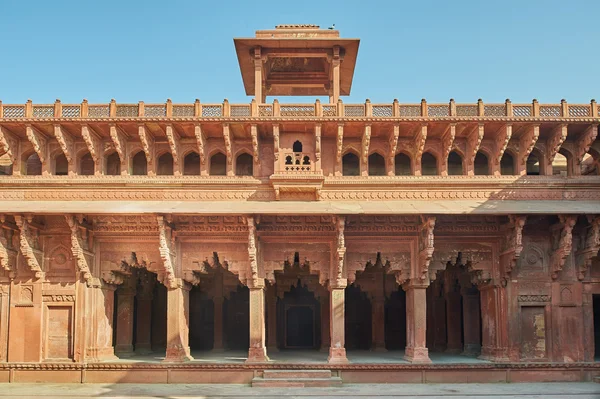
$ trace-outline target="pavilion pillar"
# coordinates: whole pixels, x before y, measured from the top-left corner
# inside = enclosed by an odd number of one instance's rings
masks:
[[[8,347],[9,327],[10,297],[10,283],[2,283],[0,286],[0,362],[6,362],[8,357]]]
[[[257,103],[261,104],[265,103],[266,99],[265,93],[263,91],[263,61],[261,53],[261,46],[254,47],[254,72],[255,94],[255,98]]]
[[[277,294],[274,286],[272,284],[267,291],[267,300],[266,298],[267,306],[267,347],[269,352],[278,350],[277,345]]]
[[[372,312],[372,339],[371,350],[376,351],[386,351],[385,344],[385,299],[383,296],[382,292],[378,292],[371,302]]]
[[[407,337],[407,344],[405,352],[405,359],[413,363],[431,363],[426,345],[426,289],[428,284],[414,279],[405,286],[406,296]]]
[[[328,361],[330,363],[344,363],[348,362],[345,347],[345,321],[344,317],[345,307],[345,289],[347,285],[347,279],[338,279],[335,283],[335,285],[330,286],[330,345]]]
[[[176,279],[176,284],[172,287],[167,287],[167,341],[165,362],[180,362],[193,359],[190,354],[189,339],[189,293],[191,289],[191,285],[185,281],[180,279]]]
[[[213,298],[213,323],[213,351],[219,352],[224,350],[223,339],[223,310],[224,296],[217,296]]]
[[[321,347],[320,349],[322,352],[329,351],[331,343],[330,336],[330,305],[329,292],[325,290],[321,295],[319,299],[320,303],[321,319]]]
[[[129,286],[122,286],[117,289],[117,317],[116,334],[115,353],[120,356],[131,356],[133,353],[133,325],[135,288]]]
[[[460,292],[451,291],[445,293],[446,311],[447,339],[447,347],[446,352],[451,353],[458,353],[462,352],[463,348],[461,333],[462,327],[462,319],[461,315],[462,311],[461,298]]]
[[[261,362],[265,362],[269,360],[266,350],[265,343],[265,337],[266,333],[265,324],[265,320],[264,281],[259,280],[249,287],[249,309],[250,337],[250,344],[247,361],[248,363]]]
[[[481,350],[481,340],[480,336],[481,324],[479,291],[472,289],[462,289],[463,321],[464,349],[462,354],[468,356],[476,356],[480,354]]]
[[[506,289],[492,284],[479,285],[481,313],[482,335],[482,343],[481,354],[479,358],[496,362],[509,361],[508,354],[509,350],[508,345],[508,329],[506,315],[507,304]]]
[[[113,334],[113,322],[115,290],[117,289],[117,285],[108,284],[101,280],[95,280],[91,287],[85,287],[86,299],[86,311],[89,317],[89,322],[85,327],[84,333],[87,337],[86,350],[85,348],[84,360],[88,362],[97,362],[116,359],[115,352],[112,344]]]
[[[332,59],[331,63],[332,71],[332,88],[333,92],[331,97],[330,95],[330,104],[337,104],[340,94],[340,75],[341,62],[340,47],[338,46],[334,46]]]

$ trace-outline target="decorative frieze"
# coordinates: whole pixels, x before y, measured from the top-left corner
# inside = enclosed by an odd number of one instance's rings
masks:
[[[75,300],[75,295],[71,294],[54,294],[52,295],[43,295],[42,297],[42,301],[45,302],[74,302]]]
[[[548,295],[518,295],[517,300],[518,298],[518,302],[528,302],[535,303],[539,302],[544,303],[550,302],[552,296]]]
[[[156,217],[152,215],[120,215],[116,216],[112,215],[99,215],[94,217],[94,231],[101,233],[151,233],[155,234],[158,233],[158,227],[156,223]]]

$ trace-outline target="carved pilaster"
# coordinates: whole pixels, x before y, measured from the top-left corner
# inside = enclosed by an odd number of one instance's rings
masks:
[[[333,265],[333,273],[331,273],[330,287],[345,287],[347,283],[347,280],[344,274],[344,267],[346,250],[345,243],[345,236],[344,236],[346,216],[337,216],[336,223],[336,231],[337,235],[335,255],[335,261]]]
[[[509,224],[507,225],[506,238],[503,244],[503,250],[500,256],[506,256],[508,260],[505,264],[504,275],[504,280],[507,281],[518,260],[523,249],[522,236],[523,238],[523,230],[526,220],[526,216],[509,215]]]
[[[553,250],[551,258],[551,274],[553,279],[557,279],[559,274],[562,270],[566,260],[572,249],[572,231],[577,220],[577,216],[569,216],[559,215],[559,223],[553,227],[554,233],[554,241]]]
[[[598,255],[600,248],[600,216],[587,216],[590,224],[585,236],[583,246],[577,253],[579,259],[578,264],[579,268],[578,273],[578,279],[583,280],[592,262],[592,258]]]
[[[415,278],[428,285],[431,278],[429,272],[429,267],[434,251],[434,230],[436,218],[431,216],[421,216],[421,223],[418,241],[419,247],[417,269]],[[433,279],[435,279],[434,275]]]
[[[71,231],[71,249],[77,265],[78,270],[82,275],[88,286],[90,286],[92,277],[91,271],[86,256],[90,258],[94,255],[89,251],[87,241],[83,240],[81,234],[81,229],[85,229],[74,215],[64,215]]]
[[[20,232],[20,245],[21,253],[25,259],[31,271],[35,273],[35,277],[39,279],[43,277],[44,274],[41,267],[43,254],[39,247],[39,236],[38,230],[31,226],[32,217],[26,217],[19,215],[15,215],[15,220]]]
[[[159,248],[160,256],[163,262],[164,279],[163,284],[168,288],[172,289],[177,288],[177,280],[175,277],[175,262],[176,254],[174,250],[174,239],[171,228],[163,216],[157,216],[159,236]]]

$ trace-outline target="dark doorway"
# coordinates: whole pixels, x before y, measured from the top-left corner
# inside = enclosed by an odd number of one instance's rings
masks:
[[[244,286],[238,286],[237,291],[231,293],[230,297],[224,301],[224,332],[226,348],[236,350],[248,350],[249,346],[249,289]]]
[[[355,349],[369,350],[371,346],[372,338],[371,304],[365,292],[361,291],[361,289],[353,284],[349,286],[345,289],[345,337],[346,349],[350,350]]]
[[[317,349],[320,344],[320,304],[308,287],[298,280],[296,284],[291,286],[290,291],[285,293],[283,298],[279,300],[277,304],[278,310],[278,316],[282,322],[278,323],[278,332],[283,349]]]
[[[596,360],[600,359],[600,295],[593,295],[593,306],[594,328],[594,336],[595,352],[594,356]]]
[[[404,290],[400,287],[398,287],[397,291],[392,292],[385,304],[385,333],[386,349],[391,350],[403,350],[406,346],[406,295]]]
[[[190,299],[189,303],[190,313],[190,321],[189,336],[190,348],[193,350],[208,350],[213,349],[214,335],[214,307],[213,300],[208,298],[207,294],[198,287],[193,287],[190,293]]]

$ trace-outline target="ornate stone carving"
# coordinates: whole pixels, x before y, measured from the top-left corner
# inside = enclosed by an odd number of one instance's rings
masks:
[[[421,123],[417,128],[413,138],[413,143],[415,154],[415,159],[420,160],[422,156],[424,149],[427,136],[427,124]]]
[[[579,166],[583,160],[583,158],[588,151],[591,145],[595,140],[597,136],[598,132],[598,125],[590,125],[581,136],[577,139],[576,144],[575,153],[576,161]]]
[[[520,162],[525,164],[529,155],[533,149],[538,139],[539,135],[539,125],[529,125],[521,135],[519,146],[519,154]]]
[[[248,281],[250,287],[257,287],[261,285],[261,282],[259,278],[258,267],[258,257],[257,238],[256,229],[255,218],[251,216],[247,217],[248,233],[248,249],[250,273],[250,278]]]
[[[198,149],[200,160],[201,165],[205,165],[206,161],[206,142],[204,134],[201,126],[198,122],[194,126],[194,132],[198,148]]]
[[[350,233],[408,233],[408,234],[417,232],[421,221],[417,215],[412,216],[408,215],[378,215],[368,216],[352,215],[346,217],[346,223],[345,232]]]
[[[257,126],[256,124],[252,124],[250,129],[253,154],[254,163],[257,164],[260,162],[259,142],[258,141],[258,131]]]
[[[321,124],[319,123],[315,125],[315,156],[317,161],[321,160]]]
[[[173,248],[174,245],[171,228],[163,216],[157,216],[159,239],[159,248],[160,256],[163,262],[164,278],[162,282],[168,288],[177,288],[177,280],[175,277],[175,262],[176,254]]]
[[[550,263],[551,263],[551,274],[553,279],[557,279],[560,272],[561,272],[567,258],[571,252],[572,248],[572,231],[577,220],[577,216],[569,216],[559,215],[559,224],[554,227],[554,241],[553,250]]]
[[[400,127],[399,124],[394,124],[393,131],[389,139],[389,145],[388,162],[390,165],[394,165],[394,163],[396,152],[398,147],[398,143],[400,131]]]
[[[229,124],[225,123],[224,125],[223,123],[223,135],[226,154],[228,166],[232,164],[232,149]]]
[[[180,137],[178,133],[175,129],[172,124],[167,124],[165,129],[165,133],[167,138],[175,166],[179,164],[180,144]]]
[[[279,159],[280,142],[279,129],[279,125],[275,124],[273,126],[274,150],[274,161],[278,161]]]
[[[577,253],[579,259],[578,263],[579,267],[578,275],[578,279],[583,280],[592,262],[592,258],[598,255],[600,248],[600,216],[588,216],[588,218],[590,225],[585,235],[582,248]]]
[[[97,134],[90,126],[84,124],[81,127],[81,134],[91,155],[94,162],[98,162],[101,156],[102,149],[101,146],[101,140]]]
[[[434,250],[434,229],[436,221],[436,218],[432,216],[421,216],[421,225],[418,240],[419,250],[418,255],[417,274],[415,277],[423,283],[428,283],[432,276],[429,273],[429,266],[433,256]],[[436,279],[434,275],[432,279]]]
[[[155,217],[151,215],[146,215],[142,214],[140,215],[99,215],[94,217],[94,230],[98,233],[145,233],[154,235],[158,230]]]
[[[21,253],[24,257],[30,269],[35,273],[35,277],[39,279],[43,277],[43,273],[41,265],[43,253],[38,249],[38,231],[31,226],[31,219],[20,215],[15,215],[15,221],[20,231],[20,245]]]
[[[552,296],[548,295],[519,295],[518,298],[518,302],[538,302],[543,303],[550,302]]]
[[[92,276],[86,255],[87,254],[90,258],[94,254],[87,250],[88,245],[82,238],[80,229],[86,229],[80,223],[74,215],[64,215],[71,232],[71,250],[73,255],[76,260],[77,267],[83,278],[89,286],[91,282]]]
[[[6,222],[4,216],[0,216],[0,268],[9,273],[9,277],[15,277],[16,263],[18,253],[14,246],[15,244],[13,240],[15,231],[8,227]]]
[[[113,143],[116,151],[122,163],[126,161],[126,145],[127,143],[125,138],[126,136],[116,124],[110,124],[110,136]]]
[[[473,270],[469,271],[470,280],[471,284],[475,285],[475,286],[480,288],[487,285],[492,281],[492,277],[491,273],[487,270]]]
[[[481,144],[482,140],[484,136],[484,123],[480,123],[467,135],[467,160],[469,165],[473,165],[476,156]]]
[[[138,128],[138,132],[144,153],[146,154],[147,162],[151,165],[153,162],[155,143],[154,137],[146,127],[145,124],[139,124]]]
[[[498,165],[500,164],[501,160],[510,140],[512,136],[512,124],[505,124],[496,132],[495,145],[495,151],[494,162]]]
[[[4,151],[9,157],[14,164],[18,153],[18,147],[19,141],[9,130],[2,126],[0,126],[0,150]]]
[[[442,159],[446,160],[453,147],[456,133],[456,123],[450,123],[442,135]]]
[[[75,302],[75,295],[69,294],[55,294],[51,295],[43,295],[42,297],[42,301],[45,302]]]
[[[509,215],[509,223],[507,227],[507,235],[504,243],[504,247],[501,255],[505,255],[508,257],[508,261],[505,265],[505,280],[507,280],[515,266],[520,256],[523,249],[523,244],[522,240],[523,236],[523,230],[526,220],[526,216]]]
[[[343,144],[344,126],[342,123],[338,123],[338,126],[336,140],[336,163],[341,166],[342,156]]]
[[[46,136],[33,126],[29,124],[26,127],[26,135],[28,139],[32,145],[34,150],[42,163],[46,162],[47,140]]]
[[[124,280],[127,276],[123,274],[116,271],[103,271],[102,274],[102,279],[105,283],[114,285],[118,285],[123,284]]]
[[[550,136],[547,140],[547,151],[548,149],[547,158],[547,164],[551,166],[556,155],[560,149],[565,140],[567,136],[567,124],[560,124],[553,129]]]
[[[54,124],[54,135],[62,150],[65,156],[69,163],[73,162],[74,150],[73,144],[73,140],[70,134],[59,124]]]
[[[345,226],[346,216],[337,216],[336,223],[336,233],[337,231],[336,239],[336,251],[335,264],[333,265],[334,273],[335,279],[330,280],[330,285],[336,287],[344,286],[345,284],[343,272],[344,272],[344,265],[346,249],[345,244]]]
[[[368,160],[369,150],[371,138],[371,124],[366,124],[364,128],[364,131],[361,144],[362,164],[367,165],[368,164]]]
[[[333,216],[321,216],[317,215],[313,216],[298,216],[276,215],[262,215],[260,221],[260,223],[257,227],[260,232],[289,233],[295,234],[300,233],[334,233],[336,230],[333,221]]]

